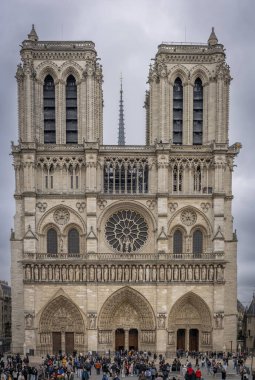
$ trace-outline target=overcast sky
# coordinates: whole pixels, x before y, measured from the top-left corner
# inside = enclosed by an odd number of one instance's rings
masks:
[[[10,280],[10,251],[9,238],[15,212],[13,195],[14,189],[14,171],[11,165],[10,148],[10,140],[17,142],[17,105],[16,82],[14,77],[19,59],[19,45],[27,36],[34,22],[40,40],[91,40],[95,42],[97,51],[103,65],[104,83],[104,144],[115,144],[117,139],[119,88],[119,79],[122,71],[123,77],[126,134],[127,144],[143,144],[145,140],[145,115],[143,107],[149,65],[157,50],[157,46],[163,41],[174,42],[186,41],[191,42],[207,42],[212,26],[214,26],[219,42],[225,45],[227,56],[227,61],[231,68],[231,74],[234,79],[231,83],[230,114],[230,144],[240,141],[244,147],[236,160],[233,183],[234,200],[233,205],[234,227],[237,231],[238,239],[238,296],[245,306],[250,302],[255,286],[255,207],[253,201],[255,190],[255,53],[255,0],[84,0],[0,0],[0,28],[1,74],[0,89],[1,143],[0,197],[1,201],[0,256],[0,279]]]

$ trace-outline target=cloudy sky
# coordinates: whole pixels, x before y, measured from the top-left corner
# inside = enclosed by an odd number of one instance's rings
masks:
[[[119,85],[120,72],[123,74],[126,130],[127,144],[143,144],[145,133],[145,118],[143,106],[149,63],[155,55],[158,46],[162,41],[175,42],[185,41],[190,42],[207,42],[212,25],[214,26],[219,42],[225,45],[232,76],[230,112],[230,143],[241,141],[243,148],[237,160],[234,173],[233,190],[235,197],[233,204],[234,226],[238,235],[238,292],[240,300],[246,305],[250,302],[255,286],[255,209],[253,201],[255,190],[255,64],[255,25],[254,21],[255,7],[255,0],[71,0],[1,0],[0,9],[0,32],[1,70],[0,101],[1,133],[0,148],[1,160],[0,181],[1,217],[0,240],[0,279],[10,280],[10,256],[9,235],[13,223],[14,207],[13,193],[14,189],[14,172],[11,165],[10,148],[10,140],[17,142],[17,106],[15,74],[16,66],[19,62],[19,45],[27,36],[34,22],[40,40],[94,40],[103,67],[104,79],[104,144],[115,144],[117,140]]]

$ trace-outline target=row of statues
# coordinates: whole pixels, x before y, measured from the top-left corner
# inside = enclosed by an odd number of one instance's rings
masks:
[[[35,264],[37,265],[28,264],[24,266],[24,277],[25,281],[37,281],[86,282],[146,282],[165,282],[178,281],[182,282],[189,281],[215,281],[219,282],[224,281],[224,269],[223,265],[204,264],[168,265],[164,264],[158,265],[133,265],[129,264],[121,265],[85,265]]]

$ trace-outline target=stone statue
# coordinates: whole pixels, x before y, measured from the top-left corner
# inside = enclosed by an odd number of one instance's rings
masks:
[[[199,273],[199,268],[200,267],[196,266],[194,272],[194,279],[197,281],[199,281],[199,276],[200,278]]]
[[[137,279],[137,270],[136,266],[133,266],[132,269],[132,280],[134,283]]]
[[[78,265],[77,265],[75,269],[75,279],[76,281],[80,281],[80,269]]]
[[[189,266],[188,269],[188,280],[191,281],[192,281],[193,277],[193,272],[192,274],[193,271],[191,266]]]
[[[55,269],[55,280],[58,281],[60,280],[60,271],[58,266],[56,266]]]
[[[125,277],[125,281],[129,281],[129,267],[127,266],[125,266],[124,273]]]
[[[206,281],[206,274],[207,270],[206,272],[206,266],[204,265],[202,266],[201,277],[202,281]]]
[[[153,265],[152,270],[152,281],[156,281],[157,279],[157,269],[156,265]]]
[[[94,265],[90,266],[90,281],[94,281],[95,279],[94,275],[95,276],[94,266],[92,266]]]
[[[84,283],[85,282],[87,281],[87,270],[86,266],[83,266],[82,269],[82,274]]]
[[[174,332],[169,332],[168,337],[168,341],[169,345],[175,344],[174,343]]]
[[[49,265],[48,272],[49,280],[52,280],[53,278],[53,269],[51,265]]]
[[[29,265],[27,265],[25,269],[25,276],[27,280],[31,280],[31,269]]]
[[[167,281],[170,282],[172,278],[172,272],[171,267],[169,264],[167,267],[166,273]]]
[[[160,281],[164,281],[165,279],[165,271],[164,266],[161,265],[159,271],[159,279]]]
[[[214,270],[213,266],[210,266],[209,270],[209,274],[208,278],[209,276],[209,281],[213,281],[214,279]]]
[[[122,281],[122,267],[123,266],[119,265],[117,271],[118,278],[117,279],[118,281]]]
[[[224,278],[223,273],[223,268],[220,266],[218,266],[217,269],[217,281],[223,281]]]
[[[150,280],[150,266],[147,265],[145,269],[145,279],[148,283]]]
[[[178,279],[178,266],[175,265],[174,268],[174,280],[177,281]]]
[[[33,318],[31,314],[29,314],[25,317],[26,323],[26,328],[31,328],[33,323]]]
[[[107,282],[108,280],[108,267],[106,264],[104,267],[104,281]]]
[[[184,265],[181,266],[181,271],[180,272],[181,276],[179,277],[181,277],[181,281],[185,281],[186,279],[186,269]]]
[[[116,275],[116,269],[114,265],[111,267],[111,281],[115,281]]]
[[[71,265],[69,268],[69,280],[72,281],[73,281],[73,277],[74,273],[73,268]]]
[[[34,269],[34,278],[35,280],[39,280],[39,271],[38,266],[35,266]]]
[[[102,281],[102,275],[101,266],[97,266],[96,273],[97,271],[97,281],[100,282]]]
[[[44,282],[47,278],[46,273],[46,269],[44,265],[43,264],[41,271],[41,278]]]
[[[66,281],[67,279],[67,272],[65,264],[62,268],[62,281]]]
[[[143,281],[144,277],[143,279],[143,268],[141,264],[139,267],[139,274],[138,272],[139,277],[139,281]]]

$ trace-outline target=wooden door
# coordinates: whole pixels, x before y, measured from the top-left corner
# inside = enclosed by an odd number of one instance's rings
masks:
[[[74,350],[74,333],[72,332],[66,332],[65,335],[65,353],[70,354],[68,355],[72,355]]]
[[[129,350],[133,350],[138,351],[138,330],[136,329],[130,329],[129,332]]]
[[[199,333],[198,329],[190,329],[189,334],[189,350],[192,351],[199,351]]]
[[[125,333],[123,329],[117,329],[115,332],[115,350],[117,351],[124,350],[125,344]]]
[[[185,329],[178,329],[177,334],[177,350],[185,350]]]
[[[52,334],[53,350],[53,354],[59,354],[61,351],[61,332],[53,332]]]

